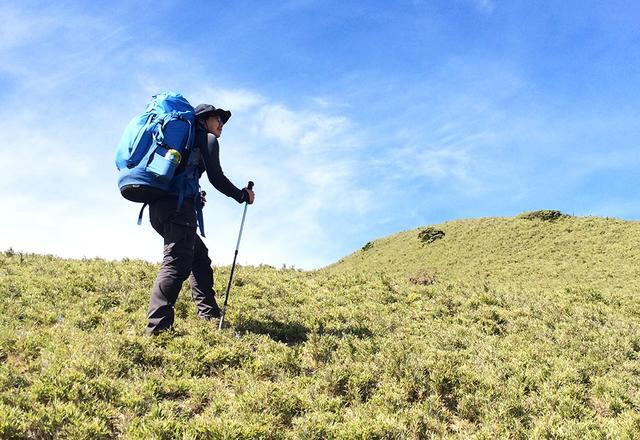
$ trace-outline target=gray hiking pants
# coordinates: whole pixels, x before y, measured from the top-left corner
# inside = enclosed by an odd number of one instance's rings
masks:
[[[191,201],[185,201],[180,211],[176,211],[177,197],[167,196],[149,205],[149,215],[152,226],[164,239],[164,254],[161,266],[152,289],[148,311],[146,333],[153,334],[171,328],[174,321],[174,307],[183,283],[188,277],[198,317],[205,319],[220,317],[220,310],[215,300],[215,293],[213,289],[213,272],[207,248],[196,233],[196,213]]]

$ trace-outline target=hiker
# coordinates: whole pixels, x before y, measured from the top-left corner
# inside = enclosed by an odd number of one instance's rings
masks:
[[[164,238],[164,255],[160,269],[152,289],[148,311],[146,333],[155,334],[172,327],[174,320],[174,306],[184,281],[189,278],[193,299],[195,301],[198,317],[207,320],[220,317],[220,310],[216,302],[213,286],[213,271],[207,248],[196,232],[197,215],[193,200],[185,199],[178,211],[178,196],[169,194],[149,204],[149,214],[152,227]],[[223,128],[231,116],[231,111],[219,109],[209,104],[200,104],[195,109],[195,126],[194,153],[187,152],[180,162],[176,175],[189,161],[189,154],[200,154],[198,165],[198,176],[206,171],[208,179],[217,190],[240,203],[252,204],[254,200],[254,193],[250,188],[237,189],[223,173],[219,160],[219,139]],[[206,202],[203,191],[199,196],[202,206]]]

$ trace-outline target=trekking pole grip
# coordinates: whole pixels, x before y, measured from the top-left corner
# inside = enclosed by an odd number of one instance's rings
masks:
[[[253,181],[249,181],[248,184],[247,188],[250,190],[252,190],[254,185],[254,182]]]

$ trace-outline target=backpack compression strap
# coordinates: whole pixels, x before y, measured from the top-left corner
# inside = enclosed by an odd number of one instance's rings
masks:
[[[200,194],[199,190],[197,195],[196,193],[195,205],[196,207],[197,221],[199,230],[202,237],[205,237],[204,228],[203,212],[202,208],[203,208]]]
[[[149,203],[144,203],[139,213],[137,224],[141,226],[143,215],[144,210],[148,204]]]

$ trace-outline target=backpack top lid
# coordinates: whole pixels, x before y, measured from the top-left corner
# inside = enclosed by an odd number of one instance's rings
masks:
[[[153,96],[147,107],[147,112],[158,114],[174,113],[187,119],[193,120],[196,114],[194,109],[190,104],[180,93],[172,92],[164,92]]]

